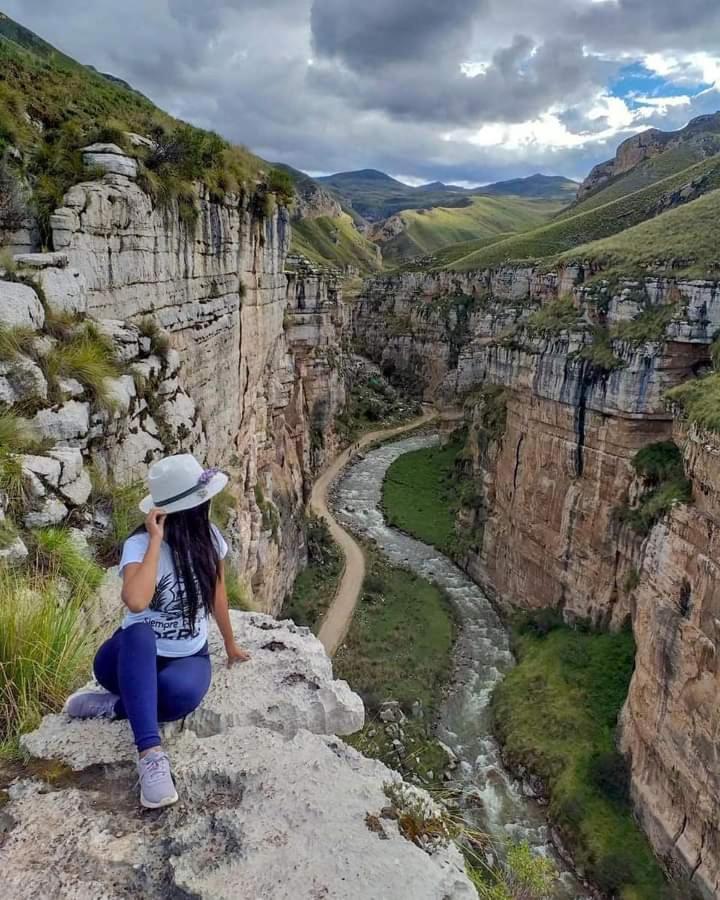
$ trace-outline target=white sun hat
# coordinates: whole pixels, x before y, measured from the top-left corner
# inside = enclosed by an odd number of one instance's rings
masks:
[[[139,504],[141,511],[146,514],[156,508],[168,514],[190,509],[199,506],[220,492],[228,483],[228,476],[215,468],[204,469],[191,454],[180,454],[167,457],[156,462],[149,468],[148,479],[150,493]]]

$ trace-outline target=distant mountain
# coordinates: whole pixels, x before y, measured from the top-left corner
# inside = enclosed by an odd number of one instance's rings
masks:
[[[460,208],[470,206],[472,197],[505,195],[536,199],[571,201],[577,189],[577,183],[560,176],[533,175],[529,177],[467,189],[454,185],[447,185],[438,181],[416,187],[411,187],[378,170],[368,169],[320,177],[317,181],[336,194],[341,201],[370,222],[378,222],[405,210],[438,208]]]
[[[667,132],[652,128],[631,137],[620,144],[613,159],[596,165],[580,186],[578,193],[578,201],[583,201],[612,184],[645,162],[660,157],[667,157],[667,165],[663,164],[656,167],[659,179],[720,152],[720,112],[694,118],[682,129]]]

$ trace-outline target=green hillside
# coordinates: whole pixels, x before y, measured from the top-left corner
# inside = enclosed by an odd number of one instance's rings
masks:
[[[300,253],[318,265],[329,265],[340,268],[352,266],[365,273],[377,270],[381,267],[376,245],[370,242],[355,228],[351,217],[344,213],[338,218],[322,217],[302,220],[293,224],[291,250],[296,253]]]
[[[334,193],[340,200],[369,221],[376,222],[406,210],[440,207],[449,208],[468,207],[475,196],[518,196],[535,199],[558,200],[567,203],[574,198],[578,186],[575,182],[561,176],[547,176],[538,174],[470,189],[465,189],[436,182],[414,188],[376,170],[367,169],[353,172],[345,172],[315,179],[323,186]]]
[[[549,269],[575,261],[589,262],[606,277],[616,274],[629,275],[669,275],[696,278],[720,278],[720,244],[718,240],[718,223],[720,219],[720,189],[716,189],[692,202],[637,225],[611,237],[581,245],[546,261]]]
[[[558,214],[557,218],[567,218],[582,212],[588,211],[618,199],[680,172],[699,162],[708,158],[707,144],[701,146],[697,143],[688,142],[670,149],[657,156],[642,162],[626,173],[613,179],[582,202],[572,205]],[[708,140],[715,149],[720,154],[720,135],[708,135]]]
[[[191,182],[203,180],[215,196],[253,186],[267,165],[244,148],[233,146],[214,133],[195,128],[171,117],[136,91],[73,60],[0,13],[0,161],[9,145],[19,149],[21,156],[11,167],[33,187],[33,201],[45,243],[49,242],[48,218],[61,201],[66,190],[86,175],[78,148],[96,140],[109,141],[127,146],[126,130],[154,137],[157,149],[135,148],[134,153],[144,155],[139,182],[161,205],[177,198],[187,221],[196,214],[196,201]],[[273,172],[270,185],[284,201],[289,200],[287,175]]]
[[[506,233],[512,233],[533,228],[548,220],[561,206],[561,202],[510,197],[473,197],[469,206],[458,208],[440,208],[403,211],[400,215],[405,225],[403,232],[382,245],[385,261],[400,260],[404,258],[433,254],[449,245],[467,241],[486,241]]]
[[[700,190],[705,193],[720,187],[720,154],[637,191],[605,204],[497,242],[452,262],[450,268],[463,271],[497,265],[512,261],[538,259],[563,253],[588,242],[605,238],[623,231],[657,215],[659,211],[658,206],[665,196],[677,190],[692,180],[696,180]]]

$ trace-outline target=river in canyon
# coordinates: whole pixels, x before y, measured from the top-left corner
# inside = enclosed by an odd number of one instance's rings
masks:
[[[491,836],[496,845],[501,846],[510,841],[526,841],[539,852],[553,856],[560,872],[556,895],[559,900],[585,899],[588,895],[553,852],[550,841],[548,824],[541,806],[524,796],[518,783],[502,765],[498,746],[491,732],[490,700],[495,685],[514,664],[507,630],[483,591],[452,562],[437,550],[387,525],[381,507],[382,484],[388,468],[401,454],[438,444],[438,435],[419,435],[379,447],[349,466],[334,486],[332,500],[333,510],[337,518],[348,530],[374,541],[390,561],[438,584],[449,596],[457,611],[460,628],[454,651],[454,673],[452,687],[443,703],[437,728],[437,737],[451,749],[460,762],[459,788],[469,795],[480,799],[479,811],[473,811],[474,825]]]

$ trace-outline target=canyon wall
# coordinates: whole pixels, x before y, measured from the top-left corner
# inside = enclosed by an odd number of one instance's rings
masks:
[[[468,438],[462,465],[470,479],[460,515],[463,567],[501,603],[511,607],[562,609],[567,620],[586,619],[616,628],[631,620],[638,646],[637,667],[623,718],[622,741],[632,763],[634,798],[658,852],[673,856],[709,897],[715,897],[720,883],[720,850],[714,817],[720,769],[711,736],[718,723],[706,702],[718,690],[716,614],[720,583],[713,563],[713,540],[720,518],[713,481],[717,476],[717,442],[682,428],[664,402],[665,391],[710,367],[709,345],[720,324],[720,290],[714,282],[587,278],[581,266],[554,273],[519,267],[472,273],[416,273],[370,280],[353,311],[355,343],[387,372],[426,399],[465,405]],[[631,462],[641,447],[674,439],[683,450],[695,503],[677,505],[645,534],[631,526],[622,511],[636,504],[646,488]]]
[[[112,340],[126,372],[124,388],[134,394],[111,414],[96,409],[81,396],[47,404],[36,416],[48,420],[49,436],[82,450],[86,462],[97,461],[120,483],[143,476],[149,463],[168,449],[195,451],[208,465],[222,466],[230,475],[237,504],[230,536],[236,569],[251,586],[256,601],[267,611],[277,612],[304,559],[303,524],[305,500],[312,475],[335,450],[334,417],[344,402],[341,337],[344,324],[342,300],[337,281],[305,265],[285,274],[290,219],[284,207],[264,203],[261,191],[214,200],[198,186],[195,217],[187,217],[175,203],[159,208],[134,180],[132,162],[115,148],[105,177],[75,185],[51,219],[54,253],[18,255],[19,277],[35,287],[47,308],[88,318]],[[147,421],[147,403],[132,392],[138,375],[151,382],[153,398],[163,399],[164,434],[158,435],[156,420]],[[143,336],[151,322],[169,336],[171,372]],[[64,434],[56,426],[74,416],[80,419]],[[95,168],[104,161],[94,156]]]

